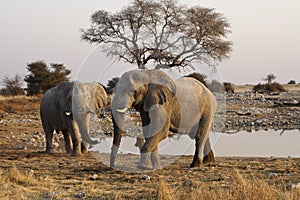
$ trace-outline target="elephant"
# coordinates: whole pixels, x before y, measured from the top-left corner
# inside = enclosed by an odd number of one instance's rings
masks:
[[[124,126],[124,117],[127,110],[132,107],[139,111],[142,120],[143,134],[145,141],[140,150],[140,161],[137,168],[144,169],[156,169],[160,168],[158,152],[158,143],[163,140],[168,136],[169,131],[180,134],[188,134],[190,138],[195,140],[195,152],[193,160],[189,167],[198,167],[202,164],[215,162],[214,155],[210,145],[209,136],[209,130],[211,129],[217,106],[216,100],[213,94],[199,81],[191,77],[184,77],[174,80],[164,72],[158,69],[144,71],[142,70],[132,70],[124,73],[117,84],[112,102],[112,109],[114,132],[113,144],[111,149],[110,166],[114,169],[116,156],[121,141],[122,133]]]
[[[72,153],[73,156],[80,156],[87,151],[87,144],[97,144],[99,141],[92,140],[89,134],[89,125],[91,114],[104,107],[107,103],[107,95],[103,87],[97,83],[84,83],[75,81],[77,82],[61,82],[56,86],[46,91],[42,99],[40,106],[40,115],[46,138],[46,148],[45,153],[52,153],[53,149],[52,142],[54,129],[58,134],[60,131],[64,134],[65,147],[66,153]]]

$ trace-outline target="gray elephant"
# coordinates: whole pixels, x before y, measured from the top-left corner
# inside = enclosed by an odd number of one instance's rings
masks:
[[[158,152],[158,143],[167,137],[169,131],[181,134],[188,134],[190,138],[195,139],[195,145],[196,145],[194,157],[190,167],[196,167],[203,163],[214,162],[214,155],[211,149],[209,139],[209,131],[212,125],[217,105],[214,95],[199,81],[194,78],[186,77],[174,80],[161,70],[154,69],[146,71],[134,70],[124,73],[120,79],[117,85],[112,103],[112,107],[114,131],[113,145],[111,151],[110,167],[114,167],[116,156],[122,135],[122,130],[125,126],[124,121],[125,112],[132,107],[139,111],[142,119],[143,133],[145,141],[141,149],[141,159],[138,167],[142,169],[155,169],[160,168]]]
[[[46,153],[52,153],[53,149],[52,142],[54,129],[57,133],[61,131],[64,135],[65,147],[66,152],[75,156],[79,156],[87,151],[87,143],[92,144],[97,144],[98,142],[90,138],[89,133],[89,124],[91,115],[101,108],[103,108],[107,103],[107,95],[104,89],[100,84],[96,83],[66,82],[60,82],[57,86],[50,89],[44,94],[40,107],[40,112],[42,124],[46,137]]]

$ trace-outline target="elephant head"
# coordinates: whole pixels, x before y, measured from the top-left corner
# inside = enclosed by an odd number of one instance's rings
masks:
[[[74,82],[74,85],[72,93],[72,113],[74,118],[78,125],[79,130],[81,134],[82,139],[88,143],[93,144],[97,144],[98,142],[91,139],[89,132],[90,130],[89,123],[92,115],[95,115],[97,110],[104,107],[107,103],[107,95],[104,89],[100,84],[96,83],[88,83]]]
[[[61,82],[61,83],[57,85],[56,94],[57,95],[55,95],[57,99],[56,100],[58,108],[58,109],[61,113],[60,112],[61,117],[65,118],[70,116],[72,112],[72,94],[74,82]]]
[[[123,119],[121,116],[129,109],[133,107],[139,110],[143,109],[147,112],[153,104],[161,104],[169,99],[170,96],[175,94],[176,87],[173,80],[167,74],[160,70],[150,70],[146,71],[142,70],[132,70],[124,73],[121,77],[116,87],[112,103],[112,109],[115,120],[118,124],[120,129],[122,127]],[[148,99],[145,101],[146,94],[149,87],[153,88],[155,87],[157,92],[156,99]]]

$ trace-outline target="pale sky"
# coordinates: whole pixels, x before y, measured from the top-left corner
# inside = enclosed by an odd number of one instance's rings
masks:
[[[107,79],[116,76],[120,76],[124,70],[135,67],[120,63],[113,63],[111,58],[105,58],[105,54],[101,53],[101,49],[80,40],[79,28],[89,28],[91,14],[98,10],[102,9],[113,12],[119,10],[131,1],[125,0],[98,1],[94,0],[54,0],[50,1],[42,0],[0,0],[0,24],[1,28],[0,35],[0,54],[1,66],[0,81],[6,76],[11,77],[15,74],[26,75],[26,69],[27,63],[42,60],[48,63],[64,63],[66,67],[72,70],[72,79],[84,81],[98,81],[106,84]],[[239,84],[250,84],[262,82],[262,77],[270,73],[275,73],[278,82],[285,83],[292,79],[300,82],[300,11],[300,0],[254,0],[250,1],[232,0],[181,0],[180,2],[189,5],[199,5],[205,7],[214,8],[228,19],[232,27],[229,39],[233,41],[233,51],[230,58],[224,61],[217,66],[223,81]]]

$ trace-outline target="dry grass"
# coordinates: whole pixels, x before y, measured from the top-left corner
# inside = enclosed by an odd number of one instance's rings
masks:
[[[0,168],[0,199],[6,200],[7,199],[40,199],[43,197],[47,196],[49,192],[51,189],[51,182],[52,181],[39,179],[35,177],[34,178],[34,174],[31,170],[26,173],[22,173],[14,166],[8,170],[1,170]]]
[[[162,200],[178,200],[182,199],[193,200],[207,200],[205,199],[216,200],[222,199],[231,200],[239,200],[243,199],[252,200],[269,200],[278,199],[293,200],[300,199],[300,189],[296,189],[291,191],[287,191],[286,189],[279,189],[271,186],[263,180],[255,178],[250,180],[243,178],[241,174],[236,170],[233,175],[232,185],[228,187],[222,187],[222,185],[219,187],[211,187],[207,184],[201,184],[197,187],[186,186],[178,187],[173,189],[169,188],[167,184],[163,181],[159,181],[157,188],[157,199]]]
[[[90,180],[89,178],[99,166],[86,168],[85,165],[78,165],[78,160],[73,160],[63,168],[58,168],[55,164],[51,163],[49,158],[35,160],[32,158],[30,162],[40,162],[44,164],[34,171],[30,170],[25,158],[20,160],[18,168],[14,167],[4,168],[0,169],[0,199],[42,199],[46,200],[51,199],[77,199],[75,195],[84,192],[87,196],[80,198],[89,200],[104,199],[148,199],[171,200],[183,199],[192,200],[204,199],[213,200],[225,199],[228,200],[238,200],[242,199],[259,200],[279,199],[292,200],[300,199],[300,189],[286,190],[282,185],[272,182],[268,179],[261,177],[252,175],[246,171],[237,171],[232,168],[227,173],[223,170],[221,174],[225,173],[227,177],[225,181],[212,181],[214,175],[219,173],[225,165],[221,168],[210,171],[210,167],[205,167],[206,171],[200,170],[194,170],[183,175],[185,170],[178,169],[178,165],[171,169],[165,169],[149,173],[152,179],[147,181],[139,179],[142,175],[106,170],[100,165],[99,180]],[[87,158],[79,162],[86,162],[92,158]],[[67,159],[59,159],[61,163]],[[97,161],[95,161],[92,166],[96,166]],[[43,171],[49,168],[49,171]],[[42,167],[44,170],[39,171]],[[199,174],[202,175],[201,179]]]
[[[24,96],[10,96],[6,97],[4,96],[0,96],[0,110],[10,113],[21,112],[31,111],[34,110],[38,110],[40,105],[41,97],[36,96],[32,96],[28,97],[23,95]]]
[[[253,85],[235,85],[233,86],[235,93],[254,92],[253,91]],[[283,84],[284,90],[285,88],[287,92],[291,92],[292,93],[296,92],[300,92],[300,84]]]

